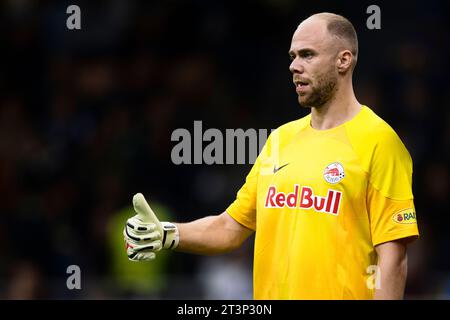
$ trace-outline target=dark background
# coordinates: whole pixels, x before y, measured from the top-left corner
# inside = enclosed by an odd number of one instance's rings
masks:
[[[270,129],[307,114],[298,105],[288,66],[290,40],[298,23],[311,14],[324,11],[342,14],[351,20],[358,32],[360,51],[353,83],[358,100],[372,108],[395,129],[411,153],[414,163],[414,193],[421,237],[410,249],[406,298],[448,299],[450,295],[449,174],[450,138],[449,41],[449,11],[445,1],[381,2],[265,0],[261,1],[125,1],[19,1],[7,0],[0,3],[0,299],[67,298],[88,299],[117,298],[217,298],[251,298],[252,242],[248,241],[240,251],[221,257],[205,257],[176,253],[162,254],[154,263],[135,265],[126,259],[120,228],[132,213],[130,205],[134,192],[144,193],[155,211],[164,218],[182,222],[221,212],[232,202],[251,165],[174,165],[171,160],[171,132],[180,127],[193,132],[193,120],[203,120],[203,128],[241,128]],[[375,3],[381,7],[381,30],[368,30],[366,7]],[[71,3],[81,7],[81,30],[68,30],[66,9]],[[81,269],[81,290],[67,290],[68,265],[78,265]]]

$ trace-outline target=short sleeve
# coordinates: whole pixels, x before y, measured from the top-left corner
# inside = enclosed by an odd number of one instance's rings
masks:
[[[373,150],[369,171],[369,180],[367,194],[367,204],[371,226],[372,240],[374,246],[386,242],[409,237],[417,238],[419,235],[412,191],[412,160],[406,148],[395,132],[390,128],[378,131],[377,142]]]
[[[259,173],[260,162],[260,158],[258,157],[255,162],[252,168],[248,174],[245,181],[244,185],[240,189],[237,194],[236,198],[232,204],[225,211],[234,219],[241,224],[250,229],[256,230],[256,209],[257,189],[257,185]]]
[[[260,174],[267,174],[261,171],[261,162],[265,163],[271,158],[275,151],[279,149],[279,130],[277,129],[270,134],[265,144],[257,158],[252,168],[247,176],[244,184],[238,192],[235,200],[225,211],[238,222],[250,229],[256,231],[256,211],[257,203],[258,181]]]

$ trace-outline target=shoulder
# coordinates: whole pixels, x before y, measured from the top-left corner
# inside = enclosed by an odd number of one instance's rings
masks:
[[[408,151],[398,135],[390,125],[368,108],[366,108],[365,113],[361,119],[360,123],[355,124],[355,128],[350,128],[347,133],[351,138],[354,149],[358,155],[364,171],[367,172],[371,185],[385,197],[396,200],[403,200],[412,198],[411,186],[412,182],[412,160]]]
[[[353,136],[359,136],[361,139],[376,138],[378,137],[383,138],[391,136],[396,135],[394,129],[384,120],[373,111],[373,110],[366,106],[363,106],[360,112],[356,117],[355,121],[350,121],[347,126],[347,133]]]
[[[272,131],[271,136],[277,135],[282,139],[288,139],[294,136],[300,132],[308,126],[310,122],[311,115],[309,113],[308,115],[296,120],[291,121],[280,126],[274,130]]]
[[[376,151],[376,149],[383,149],[383,151],[402,152],[407,151],[406,148],[398,135],[392,127],[384,120],[368,107],[364,106],[361,112],[362,113],[358,119],[347,126],[347,134],[353,147],[362,151],[370,151],[368,150]]]
[[[294,137],[304,129],[310,122],[310,114],[306,116],[296,120],[291,121],[280,126],[272,131],[267,139],[267,140],[262,151],[261,150],[262,157],[270,157],[273,152],[277,152],[283,148],[291,142]]]
[[[346,127],[347,131],[347,135],[354,150],[357,154],[365,171],[370,172],[374,164],[378,163],[380,164],[399,161],[409,166],[412,160],[408,151],[398,135],[392,127],[387,122],[377,115],[368,107],[363,107],[361,116],[355,121],[351,123]]]

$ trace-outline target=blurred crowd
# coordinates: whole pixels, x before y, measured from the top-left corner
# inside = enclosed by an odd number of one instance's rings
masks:
[[[4,0],[0,4],[0,42],[2,46],[0,72],[0,299],[68,298],[87,299],[120,298],[243,299],[252,297],[252,239],[237,252],[217,257],[203,257],[178,253],[162,253],[154,263],[137,265],[127,261],[121,234],[123,223],[132,214],[131,199],[136,192],[142,192],[160,217],[182,222],[222,212],[233,200],[251,165],[173,165],[170,156],[172,147],[171,134],[177,127],[192,130],[194,120],[203,120],[203,128],[273,128],[307,114],[298,105],[288,68],[290,39],[298,23],[313,12],[328,11],[343,14],[353,22],[359,35],[360,52],[354,83],[357,97],[391,124],[410,151],[414,162],[414,194],[421,238],[410,247],[407,298],[450,298],[450,235],[447,231],[450,224],[450,108],[448,19],[443,1],[428,0],[425,8],[412,3],[407,8],[393,3],[381,4],[382,30],[368,30],[365,25],[367,4],[284,1],[129,1],[123,0],[75,1],[81,9],[81,30],[68,30],[66,9],[72,2],[63,1]],[[82,290],[67,290],[67,268],[76,264],[81,268]]]

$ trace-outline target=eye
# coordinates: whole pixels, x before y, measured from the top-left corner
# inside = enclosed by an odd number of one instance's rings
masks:
[[[308,51],[302,54],[302,56],[303,58],[307,59],[311,59],[313,57],[313,53],[309,51]]]
[[[290,55],[289,57],[290,61],[292,61],[296,58],[295,57],[294,55]]]

